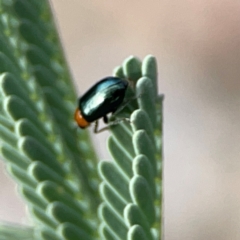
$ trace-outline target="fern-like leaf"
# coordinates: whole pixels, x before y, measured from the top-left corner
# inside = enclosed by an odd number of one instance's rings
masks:
[[[129,79],[132,84],[132,90],[127,96],[137,100],[137,104],[133,99],[123,111],[126,115],[130,108],[132,113],[130,119],[131,124],[127,123],[120,124],[111,128],[112,134],[109,138],[108,143],[108,147],[114,161],[110,162],[104,161],[99,163],[99,172],[103,181],[100,188],[100,192],[104,202],[99,209],[100,217],[103,221],[99,229],[100,234],[102,239],[126,239],[130,240],[141,239],[155,240],[160,239],[160,227],[161,217],[160,217],[162,185],[162,167],[161,144],[162,123],[161,116],[162,97],[157,95],[157,67],[155,58],[151,56],[147,56],[142,63],[135,57],[131,57],[126,60],[122,66],[116,68],[115,75]]]
[[[98,196],[97,187],[98,177],[92,166],[96,164],[96,158],[91,146],[92,144],[86,131],[77,133],[72,119],[76,96],[69,72],[67,68],[52,16],[48,1],[24,0],[5,1],[1,0],[0,5],[1,16],[0,21],[0,97],[1,127],[0,125],[1,155],[5,161],[8,172],[16,180],[20,194],[24,197],[37,226],[34,230],[34,237],[42,239],[78,239],[79,234],[83,235],[85,239],[91,239],[95,236],[94,229],[97,223],[96,209],[100,201]]]

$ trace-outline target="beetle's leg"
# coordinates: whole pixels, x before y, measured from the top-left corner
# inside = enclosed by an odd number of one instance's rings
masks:
[[[96,120],[95,123],[94,129],[94,133],[99,133],[109,129],[109,127],[107,126],[100,129],[98,129],[99,123],[98,125],[98,120]],[[105,120],[109,121],[108,120],[107,116],[106,115],[105,118],[106,119],[103,119],[105,123]]]
[[[97,119],[95,122],[94,129],[94,133],[100,133],[101,132],[109,129],[108,126],[100,129],[98,129],[99,123]],[[108,123],[108,119],[106,115],[103,117],[103,121],[107,124]]]
[[[104,117],[103,115],[103,120],[106,125],[109,121],[109,120],[106,114]]]
[[[101,132],[109,129],[109,127],[107,126],[100,129],[98,129],[99,125],[99,123],[97,119],[95,122],[94,129],[94,133],[100,133]],[[103,116],[103,119],[104,123],[108,124],[108,118],[105,114],[105,116]]]
[[[98,120],[96,120],[94,124],[94,133],[98,133],[99,132],[98,127],[99,123],[98,125]]]
[[[106,130],[109,130],[110,128],[110,126],[118,125],[119,123],[124,122],[129,122],[130,124],[130,119],[128,118],[123,118],[119,119],[116,119],[115,121],[107,123],[108,124],[107,126],[100,129],[98,129],[98,121],[95,122],[94,133],[98,133],[102,132]]]

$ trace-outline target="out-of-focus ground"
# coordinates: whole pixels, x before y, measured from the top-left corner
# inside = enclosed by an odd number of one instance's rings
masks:
[[[112,69],[121,63],[123,59],[130,55],[135,55],[141,58],[150,53],[156,56],[159,66],[159,92],[165,94],[164,114],[165,188],[165,240],[210,240],[214,239],[223,240],[240,240],[240,94],[240,2],[236,0],[230,1],[225,0],[183,1],[174,0],[130,1],[115,0],[95,1],[71,0],[72,1],[52,0],[52,3],[69,63],[79,92],[83,92],[100,78],[111,74]],[[18,222],[26,221],[23,202],[16,197],[13,183],[1,172],[0,179],[0,219]],[[94,137],[100,147],[98,150],[103,158],[108,158],[102,138],[106,138],[106,133]]]

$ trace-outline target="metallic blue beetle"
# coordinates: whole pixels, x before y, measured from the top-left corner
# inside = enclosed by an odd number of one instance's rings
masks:
[[[85,128],[89,126],[91,122],[96,122],[94,132],[100,132],[97,130],[98,124],[97,120],[103,117],[104,123],[108,123],[107,113],[114,113],[119,107],[123,102],[128,85],[128,81],[117,77],[106,77],[98,82],[94,85],[83,95],[79,99],[79,103],[78,107],[75,112],[75,120],[80,128]]]

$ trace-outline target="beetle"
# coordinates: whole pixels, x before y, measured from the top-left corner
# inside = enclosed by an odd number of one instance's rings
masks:
[[[106,77],[99,81],[95,84],[84,94],[79,98],[78,103],[78,107],[75,112],[74,118],[79,127],[83,129],[89,126],[91,122],[95,122],[94,132],[97,133],[102,131],[108,128],[108,127],[98,130],[98,120],[103,117],[103,121],[107,124],[109,123],[109,118],[108,120],[107,114],[111,113],[114,114],[118,110],[120,106],[123,102],[128,85],[128,81],[124,79],[118,77],[114,77],[110,76],[111,77]],[[123,120],[130,120],[128,119],[121,119],[113,122],[110,124],[116,124]]]

